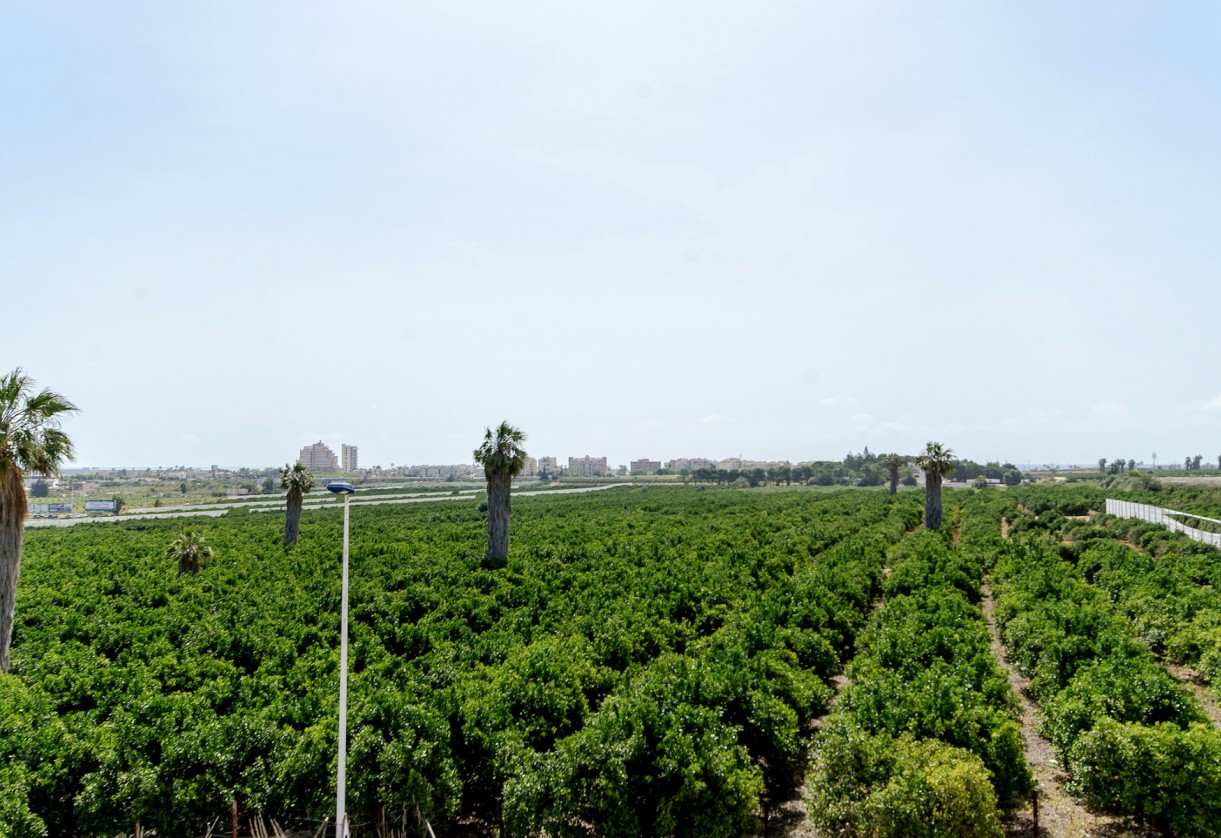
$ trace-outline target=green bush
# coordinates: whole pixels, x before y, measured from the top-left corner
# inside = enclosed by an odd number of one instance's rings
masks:
[[[1199,724],[1185,731],[1170,723],[1149,727],[1104,719],[1092,730],[1082,736],[1071,750],[1069,765],[1073,776],[1071,789],[1091,807],[1102,812],[1140,819],[1167,833],[1183,837],[1216,835],[1217,825],[1221,823],[1221,733]]]
[[[918,740],[906,735],[894,738],[886,734],[869,734],[841,715],[828,721],[818,740],[809,786],[809,808],[817,827],[831,834],[848,834],[878,838],[931,838],[939,836],[994,838],[1003,834],[997,813],[997,801],[990,775],[980,759],[969,752],[934,740]]]
[[[1195,722],[1206,722],[1207,718],[1191,694],[1168,673],[1147,660],[1110,658],[1096,661],[1082,668],[1067,687],[1043,704],[1043,730],[1063,759],[1073,742],[1104,718],[1148,725],[1169,722],[1181,729]]]

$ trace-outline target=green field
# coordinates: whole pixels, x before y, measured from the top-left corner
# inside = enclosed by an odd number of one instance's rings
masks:
[[[915,495],[892,501],[879,493],[757,492],[648,488],[532,500],[517,507],[509,568],[482,570],[484,516],[473,498],[422,507],[361,507],[352,513],[352,655],[348,806],[357,822],[369,822],[379,809],[419,808],[437,825],[492,818],[499,797],[510,826],[564,830],[583,821],[615,825],[611,831],[737,833],[748,826],[763,794],[785,795],[797,783],[807,723],[824,708],[830,678],[860,625],[878,580],[884,548],[918,520]],[[53,834],[112,834],[138,820],[172,835],[200,832],[235,799],[242,810],[316,822],[332,810],[337,693],[340,513],[307,510],[298,548],[284,551],[277,515],[208,520],[200,524],[218,556],[196,577],[175,578],[175,565],[161,555],[180,523],[155,521],[28,533],[14,636],[12,677],[4,679],[5,806],[39,817]]]
[[[981,581],[991,573],[1008,654],[1034,678],[1048,733],[1075,775],[1073,791],[1096,808],[1184,834],[1209,834],[1150,800],[1221,799],[1221,746],[1194,699],[1160,668],[1163,654],[1213,673],[1221,646],[1216,552],[1128,521],[1065,518],[1098,507],[1103,494],[1094,486],[950,492],[943,533],[920,530],[921,493],[877,490],[752,489],[649,486],[528,500],[515,505],[509,565],[484,569],[485,519],[474,496],[434,504],[353,507],[348,807],[359,835],[371,835],[380,812],[414,825],[417,810],[442,834],[489,834],[501,810],[509,834],[730,836],[757,833],[779,804],[808,790],[812,821],[825,833],[997,835],[1006,814],[1026,804],[1033,786],[1021,749],[1014,697],[991,651],[979,606]],[[112,836],[138,821],[162,835],[200,836],[236,804],[243,818],[257,812],[312,834],[334,810],[341,512],[306,509],[298,547],[282,548],[279,515],[247,515],[197,520],[217,556],[196,576],[182,576],[163,552],[183,522],[154,520],[27,532],[9,676],[0,676],[0,819],[14,836]],[[1117,702],[1106,699],[1108,672],[1137,685]],[[851,681],[830,713],[832,678],[845,670]],[[1198,761],[1189,782],[1167,767]],[[1180,500],[1203,509],[1211,499],[1198,493]]]

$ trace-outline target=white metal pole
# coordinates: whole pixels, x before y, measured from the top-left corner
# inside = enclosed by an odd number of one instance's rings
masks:
[[[346,747],[348,618],[349,585],[348,580],[349,552],[349,495],[344,493],[343,563],[342,563],[341,642],[338,753],[336,827],[336,838],[344,838],[347,834],[345,815]]]

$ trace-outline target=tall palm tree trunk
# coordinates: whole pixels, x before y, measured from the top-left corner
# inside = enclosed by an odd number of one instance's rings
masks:
[[[925,504],[925,525],[927,529],[938,530],[942,522],[942,494],[941,490],[942,480],[942,475],[926,471]]]
[[[299,539],[301,517],[303,505],[303,494],[300,490],[292,489],[287,493],[287,505],[283,539],[284,545],[292,545],[297,543]]]
[[[489,561],[503,561],[507,559],[511,508],[510,492],[512,477],[507,474],[496,474],[488,478],[488,519],[487,523],[488,543],[488,552],[487,557]]]
[[[892,465],[889,469],[889,494],[894,496],[897,492],[897,488],[899,480],[898,467]]]
[[[19,469],[11,467],[0,473],[0,672],[7,673],[10,667],[9,653],[15,610],[15,598],[20,566],[27,501],[23,483],[23,475]]]

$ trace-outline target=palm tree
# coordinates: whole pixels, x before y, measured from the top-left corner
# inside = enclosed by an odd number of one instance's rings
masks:
[[[520,445],[527,438],[522,431],[504,421],[494,430],[487,428],[482,445],[474,452],[475,461],[483,466],[487,482],[488,502],[488,520],[487,524],[488,542],[487,562],[492,566],[502,564],[507,560],[509,529],[511,510],[510,490],[512,481],[523,469],[527,455]]]
[[[943,478],[954,470],[955,464],[953,451],[944,447],[941,443],[929,441],[917,462],[925,475],[925,527],[931,530],[939,530],[942,519],[942,506],[941,489]]]
[[[60,415],[76,411],[76,407],[62,396],[48,389],[33,393],[34,381],[17,368],[11,374],[0,376],[0,672],[9,672],[9,653],[14,616],[16,590],[22,553],[24,525],[28,509],[28,501],[24,485],[25,471],[31,471],[47,476],[58,474],[60,463],[73,458],[73,447],[70,439],[60,428]]]
[[[897,491],[897,487],[899,480],[899,470],[906,462],[905,458],[895,453],[891,453],[882,458],[883,463],[887,467],[889,476],[889,495],[895,495]]]
[[[201,533],[193,528],[183,528],[166,549],[165,553],[167,557],[178,562],[178,577],[186,573],[197,574],[202,567],[213,557],[214,551],[212,547],[207,545]]]
[[[280,488],[287,490],[287,503],[283,542],[286,546],[296,544],[299,538],[300,524],[304,495],[313,489],[317,484],[315,479],[302,463],[298,462],[291,467],[286,464],[280,471]]]

